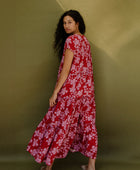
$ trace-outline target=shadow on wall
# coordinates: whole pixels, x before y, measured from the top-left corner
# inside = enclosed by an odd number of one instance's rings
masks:
[[[96,121],[99,139],[99,146],[98,153],[100,159],[103,155],[105,159],[109,158],[127,160],[131,159],[132,162],[139,162],[140,158],[139,155],[139,151],[140,147],[138,142],[139,140],[139,135],[137,135],[139,130],[139,103],[140,93],[137,91],[140,85],[139,72],[139,52],[138,50],[140,42],[140,39],[135,37],[127,42],[122,46],[118,49],[117,53],[114,54],[118,61],[114,60],[103,50],[97,47],[97,46],[90,42],[92,51],[95,86],[95,93],[97,110],[96,117]]]
[[[121,151],[121,147],[116,143],[118,142],[112,143],[109,138],[117,138],[119,132],[117,127],[111,128],[112,124],[111,126],[113,120],[112,115],[108,115],[110,114],[111,105],[110,96],[112,92],[112,87],[114,83],[112,79],[110,81],[110,73],[107,72],[111,72],[111,75],[113,71],[117,72],[119,68],[118,69],[118,64],[110,57],[108,55],[105,51],[97,47],[97,46],[90,42],[91,46],[92,55],[93,61],[93,70],[94,74],[95,90],[96,110],[96,123],[98,134],[98,144],[99,142],[98,153],[99,157],[104,155],[105,153],[108,157],[110,153],[110,151],[114,153],[114,154],[120,151]]]

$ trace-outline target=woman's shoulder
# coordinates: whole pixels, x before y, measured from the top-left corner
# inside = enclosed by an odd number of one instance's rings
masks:
[[[75,39],[77,37],[76,34],[71,34],[73,35],[69,35],[66,39],[66,40]]]
[[[72,44],[76,46],[74,47],[77,47],[82,43],[83,46],[85,43],[86,46],[90,46],[90,44],[88,40],[85,35],[81,34],[71,34],[73,35],[69,35],[66,39],[66,44]]]
[[[69,44],[70,43],[76,44],[74,43],[79,43],[79,39],[80,41],[78,34],[73,34],[71,35],[70,35],[67,37],[65,42]]]
[[[71,34],[73,35],[69,35],[66,39],[66,41],[75,41],[73,40],[79,41],[83,41],[83,40],[87,42],[89,42],[85,35],[81,34]]]
[[[81,34],[73,34],[71,35],[70,35],[66,38],[69,39],[80,38],[84,37],[86,39],[85,35]]]

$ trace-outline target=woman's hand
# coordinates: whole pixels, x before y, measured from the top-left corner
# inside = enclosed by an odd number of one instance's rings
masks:
[[[56,103],[57,95],[58,94],[54,92],[50,99],[49,98],[49,103],[50,107],[53,107]]]

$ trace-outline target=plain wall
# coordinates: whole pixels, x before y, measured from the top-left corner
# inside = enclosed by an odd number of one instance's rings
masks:
[[[0,112],[1,116],[0,121],[0,155],[6,155],[25,154],[25,150],[31,136],[37,125],[45,114],[48,108],[48,104],[49,98],[52,93],[56,81],[58,68],[58,60],[54,53],[53,48],[54,34],[58,20],[60,16],[63,11],[56,2],[55,0],[40,0],[42,1],[34,0],[27,1],[29,0],[20,1],[16,0],[17,1],[3,1],[0,7],[1,9],[2,22],[1,25],[1,32],[2,48],[0,54],[1,59],[0,66],[1,71],[0,74]]]

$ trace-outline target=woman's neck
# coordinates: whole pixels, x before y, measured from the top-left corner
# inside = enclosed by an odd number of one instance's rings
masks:
[[[73,34],[83,35],[79,32],[75,32],[77,33],[75,33]]]

